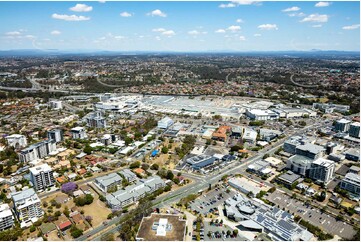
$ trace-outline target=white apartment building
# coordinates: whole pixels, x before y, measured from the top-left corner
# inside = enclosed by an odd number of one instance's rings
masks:
[[[53,140],[57,143],[62,141],[63,139],[63,131],[60,129],[52,129],[54,130],[49,130],[47,134],[49,140]]]
[[[27,140],[25,136],[23,135],[18,134],[14,134],[6,137],[5,138],[7,142],[8,146],[13,146],[11,147],[17,148],[26,147],[27,145]]]
[[[33,167],[29,169],[30,171],[30,177],[31,181],[33,184],[36,191],[43,190],[54,185],[55,185],[55,180],[53,176],[53,172],[49,165],[47,164],[41,164],[43,165]]]
[[[350,128],[351,121],[345,119],[341,119],[341,120],[336,121],[335,128],[336,131],[343,132],[348,132]]]
[[[360,195],[360,176],[357,174],[352,173],[348,173],[344,176],[346,177],[341,181],[340,186],[340,188],[344,189],[354,194]]]
[[[71,129],[72,138],[75,139],[83,139],[87,138],[87,135],[84,127],[76,127]]]
[[[310,178],[315,180],[326,184],[330,182],[333,178],[333,175],[335,171],[335,165],[334,161],[322,158],[318,158],[318,159],[312,162],[311,167],[309,172],[309,176]]]
[[[35,192],[34,189],[31,188],[26,190],[18,192],[12,193],[11,196],[13,200],[14,205],[14,209],[19,220],[21,224],[21,227],[25,227],[27,222],[35,222],[44,215],[44,213],[41,207],[41,201],[38,196]]]
[[[59,110],[63,108],[62,101],[56,100],[51,100],[53,101],[49,101],[49,106],[50,108],[55,110]]]
[[[45,140],[32,145],[27,148],[22,150],[18,153],[20,162],[30,162],[39,159],[41,159],[47,156],[52,152],[56,151],[56,145],[55,141],[51,140]]]
[[[0,231],[2,231],[4,230],[12,227],[14,223],[14,217],[12,213],[8,204],[0,204]]]

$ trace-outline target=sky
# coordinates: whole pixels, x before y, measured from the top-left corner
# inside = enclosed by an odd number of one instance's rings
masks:
[[[287,50],[304,51],[316,49],[327,50],[360,51],[360,1],[324,2],[303,1],[259,2],[244,0],[218,2],[114,2],[100,1],[86,2],[68,1],[52,2],[0,2],[0,50],[29,49],[134,51],[172,51],[189,52],[206,51],[278,51]]]

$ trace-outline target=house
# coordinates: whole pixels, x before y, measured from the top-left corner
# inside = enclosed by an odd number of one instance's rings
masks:
[[[64,231],[70,228],[72,225],[71,221],[64,215],[63,215],[59,216],[59,217],[57,221],[55,221],[55,224],[59,230]]]
[[[83,196],[84,194],[85,193],[81,190],[79,189],[73,192],[73,196],[76,197]]]
[[[145,175],[145,171],[144,170],[140,168],[137,168],[132,170],[137,174],[144,176]]]
[[[87,172],[86,169],[82,168],[77,171],[77,172],[79,175],[83,175]]]
[[[82,191],[83,191],[84,194],[91,194],[91,190],[89,186],[87,185],[82,185],[78,188]]]
[[[79,212],[76,212],[74,213],[70,216],[73,221],[76,225],[83,224],[84,222],[84,220],[82,216]]]
[[[64,204],[70,200],[71,199],[67,196],[69,195],[63,194],[58,194],[55,199],[56,202],[62,204]]]

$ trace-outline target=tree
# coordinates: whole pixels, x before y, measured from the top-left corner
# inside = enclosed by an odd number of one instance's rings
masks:
[[[167,173],[166,178],[170,180],[173,180],[174,176],[173,172],[170,170],[168,170]]]
[[[69,182],[64,184],[63,184],[61,188],[62,192],[69,194],[76,190],[77,188],[77,184],[73,182]]]
[[[168,148],[164,146],[164,148],[163,146],[161,150],[163,154],[167,154],[169,150]]]
[[[139,168],[141,164],[139,161],[137,161],[132,163],[131,163],[129,167],[131,169]]]
[[[239,231],[237,230],[239,229],[235,229],[234,231],[233,229],[233,234],[236,238],[237,236]]]
[[[158,164],[154,164],[149,168],[152,170],[158,170],[159,169],[159,165]]]
[[[71,235],[73,238],[77,238],[81,236],[82,234],[83,236],[83,231],[79,229],[74,225],[73,225],[70,230]]]
[[[67,217],[69,217],[70,212],[68,208],[69,207],[65,207],[64,211],[63,209],[63,214]]]
[[[85,153],[88,155],[90,155],[92,153],[93,149],[90,145],[87,144],[84,148],[83,151]]]
[[[36,229],[36,228],[33,224],[30,228],[30,231],[31,233],[35,231]]]

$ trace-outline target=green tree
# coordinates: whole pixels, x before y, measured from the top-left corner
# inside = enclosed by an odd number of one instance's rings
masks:
[[[88,144],[84,147],[83,152],[86,153],[88,155],[90,155],[92,152],[93,148],[89,145]]]

